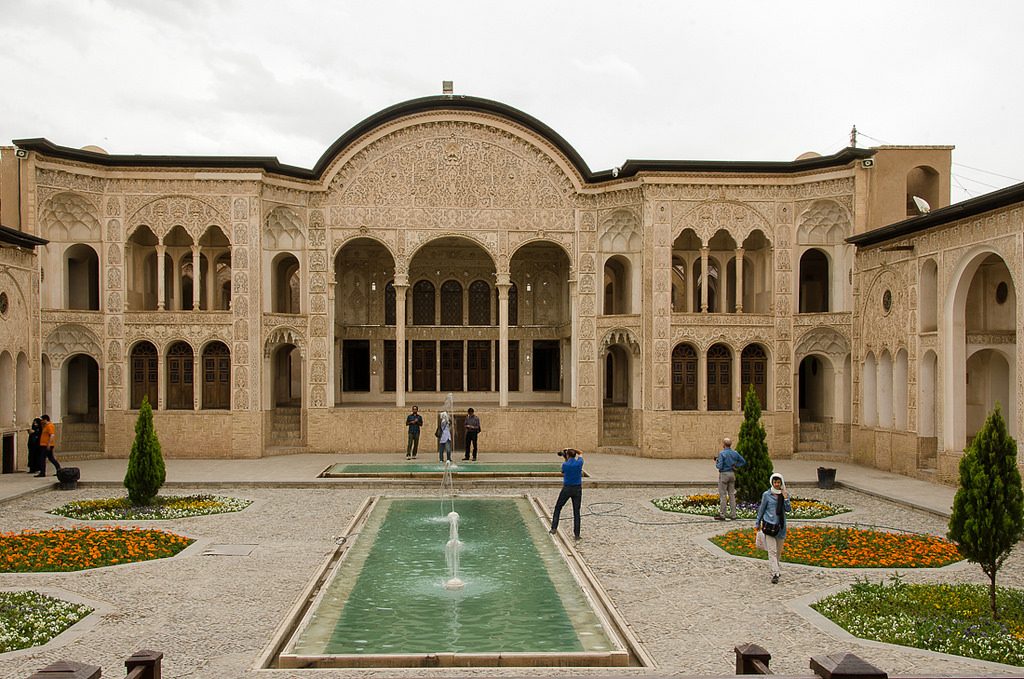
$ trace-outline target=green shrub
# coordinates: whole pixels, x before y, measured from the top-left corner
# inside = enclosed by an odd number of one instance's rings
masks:
[[[159,441],[153,426],[153,418],[152,409],[147,397],[144,397],[140,409],[135,428],[136,435],[132,447],[124,482],[132,504],[145,505],[152,502],[165,480],[166,474]]]
[[[744,419],[739,432],[736,450],[744,457],[746,464],[736,470],[737,495],[740,501],[758,502],[763,492],[769,488],[769,479],[773,469],[773,465],[768,453],[765,430],[761,422],[761,407],[752,384],[744,398]]]

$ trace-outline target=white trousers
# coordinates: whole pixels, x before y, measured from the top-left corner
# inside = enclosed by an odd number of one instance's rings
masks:
[[[771,536],[764,534],[767,550],[769,567],[772,575],[780,575],[780,563],[779,559],[783,549],[784,539],[776,536]]]

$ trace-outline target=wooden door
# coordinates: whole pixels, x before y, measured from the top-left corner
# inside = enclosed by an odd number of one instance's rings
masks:
[[[412,345],[412,391],[436,391],[436,345],[434,341],[413,340]]]
[[[203,409],[230,409],[230,355],[227,346],[218,342],[207,347],[203,354],[203,398],[202,405]]]
[[[491,391],[491,364],[490,341],[486,340],[470,340],[467,347],[468,385],[469,391]]]
[[[459,340],[453,341],[441,341],[440,357],[441,361],[441,383],[440,387],[442,392],[448,392],[463,391],[463,342]]]
[[[194,359],[191,347],[183,342],[178,342],[172,346],[168,354],[167,409],[193,409],[194,388]]]

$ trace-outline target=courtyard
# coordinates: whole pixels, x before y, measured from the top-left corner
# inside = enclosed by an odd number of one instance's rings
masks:
[[[441,487],[437,480],[316,479],[318,473],[333,463],[381,462],[381,456],[300,455],[245,461],[168,460],[168,482],[161,494],[211,492],[254,501],[241,512],[135,524],[156,527],[193,538],[196,542],[174,558],[67,573],[0,574],[0,589],[32,589],[93,606],[98,611],[49,646],[0,655],[0,676],[16,679],[63,658],[101,666],[106,677],[122,676],[124,659],[141,648],[164,652],[164,677],[304,676],[309,670],[258,670],[259,659],[363,501],[370,495],[437,496]],[[1017,668],[849,638],[809,610],[808,604],[823,593],[835,591],[866,577],[877,582],[894,574],[884,569],[823,569],[784,563],[781,584],[770,586],[765,562],[727,555],[706,539],[743,524],[657,510],[650,502],[653,498],[712,490],[713,465],[697,460],[654,460],[605,455],[587,455],[582,540],[576,547],[656,667],[613,669],[616,674],[730,675],[734,670],[733,646],[756,642],[772,653],[772,670],[786,674],[807,674],[808,656],[851,651],[893,675],[1020,674]],[[847,464],[837,464],[840,487],[821,491],[813,483],[818,462],[786,459],[777,464],[798,496],[828,499],[854,508],[828,521],[943,535],[954,489]],[[74,521],[45,513],[70,500],[119,495],[125,460],[81,460],[83,483],[76,491],[59,491],[47,480],[12,474],[0,478],[0,532],[114,523]],[[557,493],[558,479],[455,479],[456,493],[537,495],[550,510]],[[906,582],[985,582],[979,567],[964,562],[941,569],[899,570]],[[543,676],[565,672],[556,668],[427,670],[442,675]],[[1000,585],[1024,587],[1024,558],[1016,552],[1000,573]],[[544,463],[548,455],[484,455],[488,461]],[[317,676],[380,676],[380,670],[317,670]],[[392,669],[392,676],[422,676],[423,669]],[[204,555],[212,546],[242,555]],[[601,674],[613,670],[573,669],[574,674]]]

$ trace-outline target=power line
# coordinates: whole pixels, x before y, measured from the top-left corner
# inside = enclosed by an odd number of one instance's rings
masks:
[[[1021,182],[1021,179],[974,167],[970,166],[960,163],[955,162],[951,164],[972,170],[981,172],[1002,178],[1017,182]]]

